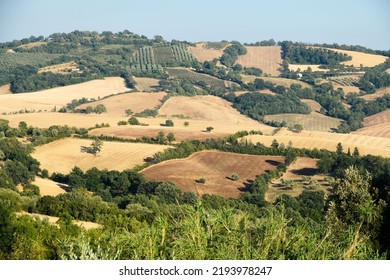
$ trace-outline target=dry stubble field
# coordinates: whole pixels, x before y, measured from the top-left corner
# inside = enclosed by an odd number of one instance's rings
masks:
[[[373,67],[384,62],[385,62],[388,57],[380,55],[371,54],[353,51],[349,51],[337,49],[327,48],[330,50],[340,53],[344,53],[352,57],[352,60],[348,61],[342,62],[342,64],[350,66],[351,65],[354,67],[359,67],[362,65],[366,67]]]
[[[278,46],[246,46],[247,54],[238,56],[237,63],[245,67],[253,67],[260,68],[264,73],[269,74],[273,76],[279,76],[282,62],[281,52],[281,48]]]
[[[110,77],[102,80],[94,80],[79,84],[53,88],[53,89],[44,90],[36,92],[16,94],[8,94],[0,95],[0,113],[12,112],[26,109],[38,111],[39,110],[45,111],[43,110],[51,111],[56,106],[57,110],[69,103],[74,99],[78,99],[85,97],[89,99],[93,98],[98,99],[113,94],[124,92],[130,90],[125,87],[124,79],[117,77]]]
[[[277,164],[284,163],[284,158],[280,156],[262,156],[238,154],[216,151],[203,151],[192,154],[190,157],[183,159],[175,159],[163,162],[149,167],[141,171],[147,179],[154,179],[173,182],[184,192],[190,191],[198,195],[209,194],[213,194],[229,198],[238,198],[241,190],[245,188],[245,183],[249,180],[254,180],[256,176],[262,174],[268,170],[276,169]],[[229,179],[233,172],[237,173],[241,179],[235,181]],[[195,180],[203,177],[207,181],[203,184],[195,182]]]
[[[58,172],[68,174],[75,165],[85,171],[93,167],[100,169],[105,169],[122,171],[144,163],[144,159],[151,156],[157,152],[169,148],[169,146],[138,143],[128,143],[104,142],[102,150],[99,154],[95,156],[86,152],[82,151],[82,147],[89,147],[92,142],[92,140],[67,138],[55,141],[45,145],[37,147],[35,152],[31,155],[41,163],[41,168],[47,169],[49,173]]]
[[[206,43],[199,43],[195,46],[197,47],[190,46],[189,45],[188,50],[198,61],[202,62],[207,61],[211,61],[216,58],[218,59],[222,56],[223,52],[222,48],[221,50],[211,49],[205,48]]]

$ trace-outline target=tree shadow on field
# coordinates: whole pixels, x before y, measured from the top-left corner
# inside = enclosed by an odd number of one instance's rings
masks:
[[[94,154],[93,149],[91,147],[81,146],[80,149],[81,152],[84,153]]]
[[[318,169],[314,168],[304,168],[300,169],[297,169],[289,171],[293,174],[301,176],[312,176],[317,174]]]
[[[273,166],[277,166],[281,164],[280,162],[273,160],[265,160],[265,162]]]

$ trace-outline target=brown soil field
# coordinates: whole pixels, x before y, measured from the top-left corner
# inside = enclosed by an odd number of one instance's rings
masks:
[[[289,131],[286,129],[281,129],[275,136],[257,135],[247,136],[243,138],[250,140],[254,143],[260,142],[267,146],[271,145],[273,140],[276,139],[279,143],[283,143],[287,146],[290,141],[292,142],[292,146],[297,148],[322,149],[333,151],[335,151],[338,143],[342,143],[344,152],[347,152],[348,148],[353,151],[355,147],[358,147],[360,154],[363,155],[371,154],[386,157],[390,157],[390,139],[354,134],[343,134],[326,132],[312,131],[302,131],[300,134]]]
[[[207,61],[211,61],[215,58],[219,58],[218,59],[222,56],[223,52],[223,50],[209,49],[205,48],[206,43],[199,43],[195,46],[197,47],[190,46],[189,45],[188,50],[198,61],[202,62]]]
[[[69,173],[74,166],[78,166],[85,171],[93,167],[101,169],[105,169],[122,171],[144,163],[144,158],[149,157],[158,152],[168,148],[169,146],[135,143],[104,142],[101,152],[95,156],[83,151],[83,147],[89,147],[92,141],[85,139],[74,139],[68,138],[55,141],[45,145],[37,147],[35,152],[31,155],[41,163],[41,168],[47,169],[49,173],[58,172],[65,174]]]
[[[26,109],[29,110],[45,110],[50,111],[56,106],[58,110],[74,99],[78,99],[85,97],[89,99],[92,98],[98,99],[100,97],[102,98],[109,95],[127,91],[129,89],[125,87],[124,79],[117,77],[110,77],[102,80],[95,80],[79,84],[45,90],[36,92],[17,94],[12,94],[0,95],[0,113],[7,112],[13,112]]]
[[[265,199],[270,202],[273,202],[279,196],[283,194],[292,195],[290,196],[297,197],[306,189],[322,190],[327,191],[330,185],[325,178],[327,178],[326,176],[321,174],[317,174],[318,170],[316,165],[318,160],[316,159],[302,157],[298,157],[295,162],[291,164],[281,178],[274,179],[269,186],[268,190],[265,195]],[[288,180],[294,187],[292,188],[288,188]]]
[[[302,102],[306,104],[310,107],[312,111],[320,112],[320,111],[322,107],[317,101],[310,99],[301,99],[301,103]]]
[[[11,94],[13,93],[10,91],[10,85],[8,84],[6,85],[0,86],[0,95],[4,95]]]
[[[241,75],[243,82],[247,83],[252,82],[256,79],[263,79],[264,81],[268,81],[274,83],[272,84],[281,85],[288,88],[293,84],[298,84],[302,86],[304,88],[310,88],[312,87],[308,84],[304,82],[297,80],[285,78],[273,77],[259,77],[251,75],[245,75],[243,74]]]
[[[146,178],[172,182],[184,192],[190,191],[198,195],[211,194],[222,196],[226,198],[238,198],[241,191],[245,189],[245,184],[250,180],[254,180],[258,174],[262,174],[268,170],[276,169],[277,165],[284,162],[284,158],[279,156],[262,156],[238,154],[215,151],[203,151],[192,154],[190,157],[183,159],[176,159],[163,162],[149,167],[141,171]],[[230,177],[234,172],[238,174],[240,179],[236,181],[231,180]],[[195,180],[204,177],[206,180],[205,184],[195,182]]]
[[[352,60],[348,61],[342,62],[342,64],[350,66],[351,65],[354,67],[360,67],[362,63],[362,65],[368,67],[373,67],[384,62],[385,62],[388,57],[380,55],[370,54],[359,52],[353,51],[349,51],[337,49],[327,48],[336,52],[343,53],[344,53],[352,57]]]
[[[279,76],[282,62],[281,52],[281,48],[278,46],[246,46],[247,54],[238,56],[237,63],[245,67],[253,67],[260,68],[264,73],[269,74],[273,76]]]
[[[166,94],[165,92],[148,93],[146,92],[137,92],[131,93],[122,94],[110,97],[93,102],[81,105],[76,108],[80,109],[84,109],[88,106],[94,107],[102,103],[107,109],[107,113],[111,116],[125,116],[125,109],[131,109],[135,113],[141,112],[146,109],[153,109],[162,103],[160,102]]]
[[[71,72],[75,72],[76,71],[80,73],[80,71],[76,62],[72,61],[72,62],[63,63],[54,65],[52,65],[38,69],[38,73],[48,72],[51,72],[55,74],[67,74]]]
[[[57,222],[59,219],[58,217],[45,215],[41,214],[34,213],[30,213],[22,211],[22,212],[15,213],[19,216],[24,215],[26,215],[38,220],[47,220],[50,224],[58,226]],[[101,225],[93,222],[83,221],[74,220],[73,223],[88,230],[91,229],[95,229],[101,227]]]
[[[293,127],[295,123],[296,124],[301,124],[304,130],[315,131],[332,131],[332,128],[337,128],[341,121],[340,119],[332,118],[316,112],[312,112],[308,115],[302,114],[287,114],[269,115],[265,116],[265,120],[270,121],[272,120],[280,122],[285,121],[289,127]]]
[[[159,81],[159,79],[143,77],[133,77],[136,83],[136,89],[143,92],[152,92],[157,90],[154,88],[158,87],[160,79]]]
[[[318,65],[302,64],[301,64],[289,64],[289,69],[293,71],[298,71],[299,68],[301,70],[299,71],[304,71],[308,69],[309,67],[314,71],[325,72],[330,70],[326,69],[322,69],[318,67],[322,65]]]
[[[387,87],[379,89],[374,93],[372,94],[367,94],[360,97],[361,98],[367,101],[371,101],[383,96],[386,94],[389,94],[390,96],[390,87]]]

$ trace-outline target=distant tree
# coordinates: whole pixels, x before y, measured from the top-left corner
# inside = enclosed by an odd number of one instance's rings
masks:
[[[94,110],[92,106],[87,106],[85,110],[86,114],[90,114],[90,113],[94,112]]]
[[[90,149],[91,147],[92,155],[93,153],[96,157],[96,155],[101,152],[103,144],[103,141],[99,139],[95,139],[91,144],[91,145]]]
[[[277,149],[279,146],[279,144],[277,140],[275,139],[272,141],[271,148]]]
[[[159,132],[158,133],[157,138],[157,142],[160,144],[164,144],[165,142],[165,136],[163,132],[161,131]]]
[[[127,122],[122,120],[117,123],[119,127],[120,126],[126,125],[129,123]]]
[[[128,119],[128,123],[131,125],[140,125],[140,123],[137,118],[132,116],[132,117]]]
[[[48,170],[47,169],[43,169],[41,172],[42,179],[43,178],[48,178],[49,176]]]
[[[100,114],[106,112],[107,112],[106,107],[102,104],[100,104],[96,106],[94,110],[96,112],[94,113]]]
[[[235,173],[230,174],[232,175],[230,176],[233,181],[236,181],[240,179],[239,175],[238,174],[234,172]]]
[[[166,120],[165,122],[165,126],[172,127],[174,126],[174,124],[172,120]]]
[[[300,124],[295,124],[293,127],[296,132],[298,133],[302,132],[303,128],[304,127]]]
[[[180,196],[180,190],[172,183],[167,182],[163,182],[158,185],[155,190],[155,196],[156,194],[159,198],[160,199],[166,203],[175,203],[179,200]]]
[[[19,123],[18,128],[22,131],[26,131],[28,127],[27,128],[27,123],[23,121],[22,121],[20,122]]]
[[[171,132],[167,134],[167,141],[170,143],[176,140],[174,134]]]
[[[189,126],[189,122],[187,121],[185,121],[184,124],[185,127],[188,127]]]
[[[342,154],[343,152],[343,148],[341,143],[338,143],[336,147],[336,153],[338,154]]]
[[[130,109],[126,109],[125,111],[125,115],[128,116],[132,115],[134,112]]]
[[[209,134],[213,129],[214,131],[214,128],[210,126],[206,128],[206,130]]]
[[[201,178],[194,180],[198,183],[205,184],[206,180],[206,179],[202,177]]]
[[[353,157],[359,157],[360,155],[359,149],[356,147],[355,146],[353,153]]]

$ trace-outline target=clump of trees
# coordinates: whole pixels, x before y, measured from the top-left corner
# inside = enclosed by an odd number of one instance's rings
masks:
[[[239,42],[233,41],[230,46],[226,47],[224,50],[223,54],[220,59],[221,63],[226,66],[228,67],[232,67],[235,63],[238,57],[238,55],[243,55],[247,53],[245,46],[241,45]]]

